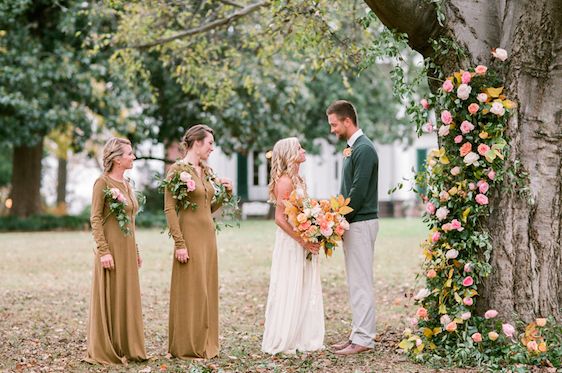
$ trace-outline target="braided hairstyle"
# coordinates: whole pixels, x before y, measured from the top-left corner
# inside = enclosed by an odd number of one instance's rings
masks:
[[[130,145],[131,147],[131,142],[127,139],[123,138],[111,137],[105,144],[103,150],[103,161],[104,173],[109,173],[112,169],[116,158],[124,155],[123,145]]]
[[[275,188],[278,181],[283,175],[287,175],[291,180],[294,188],[301,186],[304,192],[306,193],[306,185],[303,178],[298,173],[299,145],[299,140],[295,137],[278,140],[274,147],[272,153],[271,163],[270,182],[268,186],[270,203],[276,203]]]

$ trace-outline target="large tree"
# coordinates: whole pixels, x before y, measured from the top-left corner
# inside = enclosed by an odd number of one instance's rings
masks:
[[[506,94],[517,101],[517,108],[509,123],[511,155],[509,162],[513,163],[519,161],[528,175],[529,196],[511,192],[499,193],[492,200],[492,212],[488,225],[494,248],[491,260],[493,272],[486,280],[479,304],[482,308],[494,308],[508,317],[516,315],[528,321],[538,316],[552,315],[562,321],[562,110],[561,106],[562,88],[562,2],[555,0],[490,1],[468,2],[459,0],[439,1],[395,0],[365,0],[386,27],[407,34],[411,47],[430,59],[447,74],[455,70],[490,63],[491,49],[499,47],[506,49],[509,54],[506,70],[502,71]],[[462,47],[467,53],[460,56],[450,51],[432,49],[432,41],[445,36]],[[503,190],[514,190],[513,186],[505,184]]]

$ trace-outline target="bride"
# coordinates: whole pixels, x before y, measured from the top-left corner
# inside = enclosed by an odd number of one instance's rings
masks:
[[[273,148],[271,163],[271,178],[269,186],[270,200],[275,203],[275,221],[277,228],[272,260],[269,290],[265,318],[265,327],[262,344],[262,351],[270,354],[283,353],[291,354],[297,351],[315,351],[323,348],[324,330],[324,314],[318,255],[312,255],[312,260],[306,259],[308,253],[318,254],[319,244],[305,243],[293,229],[286,217],[284,202],[295,188],[300,195],[306,195],[306,186],[304,181],[299,175],[300,164],[305,161],[305,151],[295,137],[279,140]]]

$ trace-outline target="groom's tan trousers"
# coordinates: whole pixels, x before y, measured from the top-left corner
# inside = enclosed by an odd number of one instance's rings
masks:
[[[367,347],[374,347],[375,325],[375,311],[373,281],[373,261],[375,241],[379,228],[379,223],[378,219],[355,222],[350,224],[350,229],[344,234],[343,246],[345,257],[346,273],[349,292],[349,296],[352,313],[352,331],[349,339],[355,344]]]

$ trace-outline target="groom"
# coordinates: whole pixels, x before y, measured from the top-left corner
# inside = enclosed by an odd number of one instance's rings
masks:
[[[349,206],[353,208],[352,212],[346,215],[351,228],[344,234],[343,241],[347,279],[352,313],[352,330],[348,339],[332,346],[337,355],[350,355],[372,350],[374,346],[375,326],[375,313],[373,289],[373,262],[374,246],[379,227],[378,218],[378,155],[371,140],[364,135],[362,130],[358,128],[357,113],[355,108],[349,101],[339,100],[331,104],[326,111],[331,130],[339,139],[346,140],[348,147],[344,150],[343,171],[340,192],[345,197],[351,198]]]

